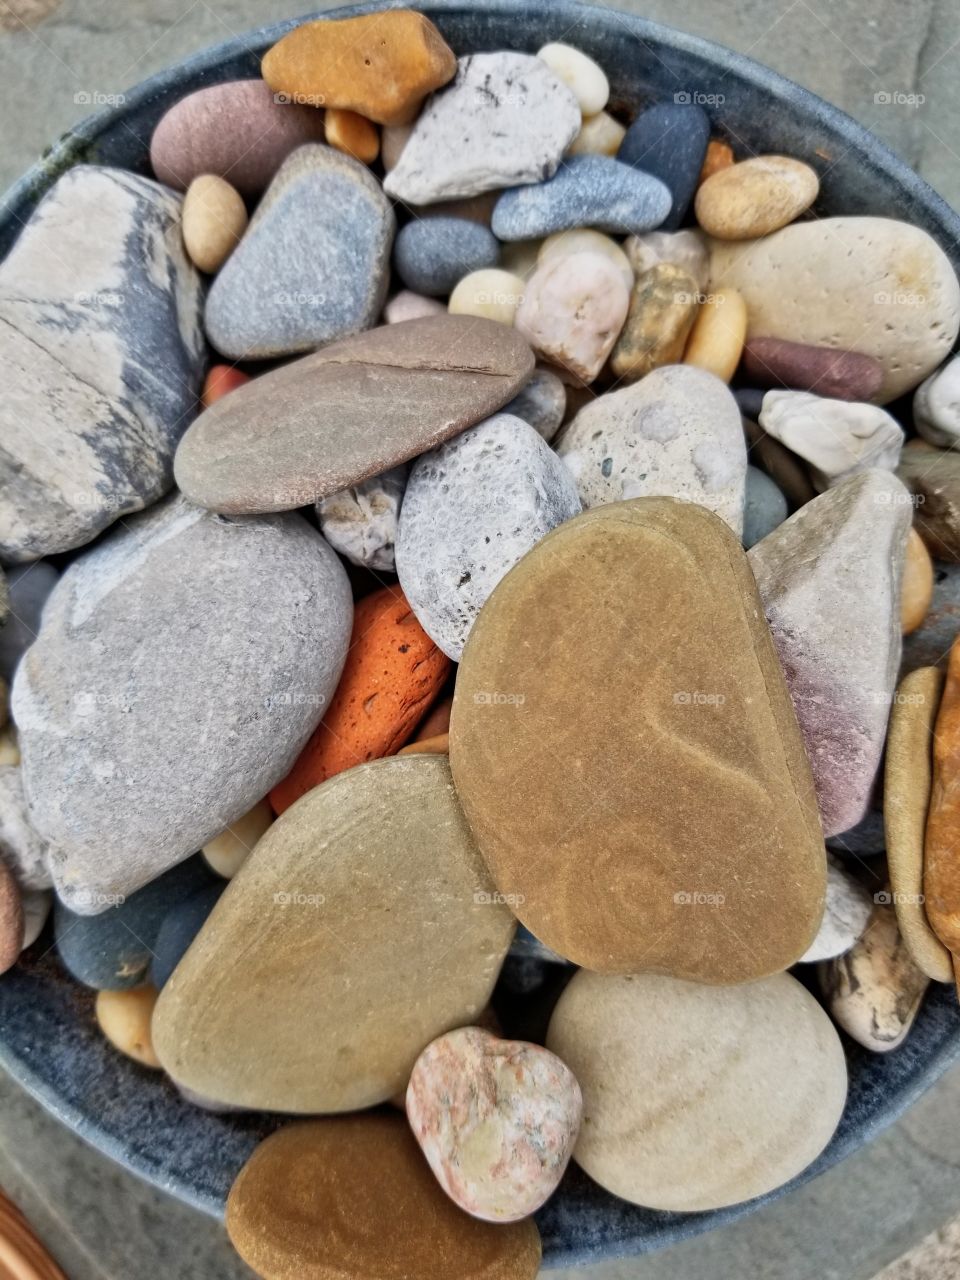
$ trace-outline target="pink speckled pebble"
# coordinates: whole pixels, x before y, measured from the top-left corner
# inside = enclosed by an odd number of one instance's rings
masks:
[[[501,1039],[476,1026],[448,1032],[429,1044],[415,1063],[406,1095],[406,1108],[410,1126],[443,1190],[463,1209],[475,1217],[495,1222],[512,1222],[535,1212],[557,1188],[578,1137],[582,1108],[581,1090],[571,1071],[556,1055],[535,1044]]]

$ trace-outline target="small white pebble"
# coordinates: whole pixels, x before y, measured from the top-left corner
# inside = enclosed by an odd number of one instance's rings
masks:
[[[609,83],[605,74],[598,64],[586,55],[569,45],[554,42],[548,44],[539,50],[538,55],[571,90],[579,102],[583,116],[590,117],[602,112],[609,98]]]

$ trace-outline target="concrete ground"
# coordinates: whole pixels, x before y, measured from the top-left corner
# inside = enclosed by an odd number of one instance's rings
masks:
[[[741,1280],[745,1276],[784,1280],[952,1280],[960,1269],[960,1069],[944,1079],[889,1133],[825,1176],[743,1221],[650,1258],[603,1265],[575,1273],[586,1280]],[[953,0],[688,0],[620,0],[619,6],[732,46],[782,72],[847,110],[899,151],[947,200],[960,205],[960,5]],[[295,0],[11,0],[0,0],[0,186],[6,187],[55,137],[88,112],[97,95],[115,94],[199,48],[299,11]],[[0,1077],[0,1185],[20,1205],[72,1280],[128,1280],[133,1274],[175,1276],[180,1280],[232,1280],[252,1274],[232,1255],[220,1227],[134,1180],[60,1128],[9,1082]],[[573,1273],[555,1273],[557,1280],[572,1280]]]

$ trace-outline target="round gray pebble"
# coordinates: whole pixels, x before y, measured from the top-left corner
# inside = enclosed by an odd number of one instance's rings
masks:
[[[760,541],[787,519],[788,505],[785,496],[773,480],[759,468],[749,465],[747,469],[743,537],[743,546],[747,550]]]
[[[497,265],[500,243],[486,226],[463,218],[440,216],[411,221],[402,228],[397,237],[394,249],[394,266],[407,289],[426,296],[439,297],[449,294],[461,279],[472,272]]]
[[[565,384],[557,374],[545,366],[537,366],[530,380],[517,396],[505,406],[503,412],[519,417],[530,424],[546,442],[550,442],[558,432],[566,411],[567,397]]]

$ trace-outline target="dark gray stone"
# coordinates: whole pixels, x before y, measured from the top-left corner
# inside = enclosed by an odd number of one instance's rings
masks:
[[[697,186],[710,136],[710,121],[702,107],[691,100],[691,92],[680,90],[670,100],[654,104],[642,111],[629,127],[617,154],[619,160],[661,180],[671,192],[672,206],[663,223],[664,230],[675,230],[681,226]]]
[[[0,677],[10,681],[20,658],[38,634],[43,605],[59,578],[56,568],[44,561],[35,561],[27,565],[11,567],[7,574],[10,615],[0,630]]]
[[[221,879],[206,885],[172,906],[162,920],[153,945],[153,954],[150,963],[150,981],[158,990],[162,989],[201,928],[226,887],[226,883]],[[134,897],[139,897],[149,890],[143,890]]]
[[[438,216],[425,219],[417,219],[405,225],[398,234],[394,249],[394,263],[399,276],[409,289],[426,296],[439,297],[448,295],[462,278],[472,272],[498,264],[500,244],[488,228],[477,222],[457,217]]]

